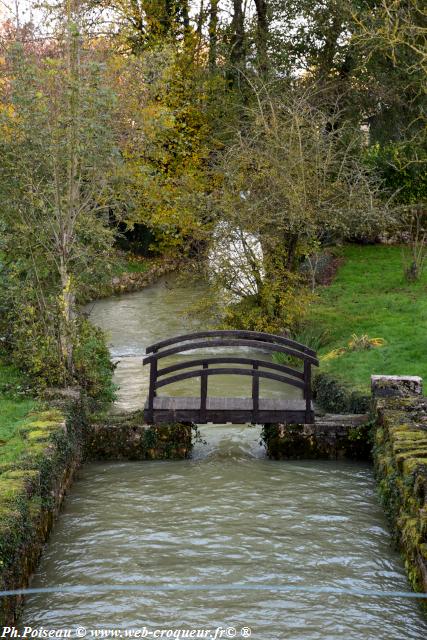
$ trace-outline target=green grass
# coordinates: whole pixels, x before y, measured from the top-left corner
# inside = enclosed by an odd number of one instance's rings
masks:
[[[408,283],[403,277],[402,248],[395,246],[378,245],[368,246],[350,245],[343,249],[344,262],[332,284],[319,290],[319,301],[313,304],[309,313],[309,322],[320,330],[326,330],[330,336],[327,344],[318,351],[321,356],[336,348],[345,347],[353,334],[368,334],[370,338],[379,337],[386,340],[386,346],[366,350],[349,352],[332,360],[321,363],[321,370],[330,372],[364,390],[369,387],[371,374],[403,375],[419,375],[427,381],[427,271],[417,283]]]
[[[18,429],[26,422],[25,418],[30,411],[34,410],[36,404],[34,399],[26,397],[19,397],[19,391],[23,382],[21,377],[17,370],[12,367],[6,365],[0,361],[0,464],[6,462],[11,462],[19,457],[25,447],[25,443],[18,434]]]
[[[119,276],[125,273],[145,273],[149,268],[149,264],[147,260],[130,254],[126,255],[124,254],[120,254],[115,265],[113,269],[113,275]]]

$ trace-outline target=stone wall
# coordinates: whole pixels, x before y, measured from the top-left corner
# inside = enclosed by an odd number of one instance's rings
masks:
[[[111,415],[101,423],[97,423],[90,425],[86,439],[85,454],[86,459],[109,460],[142,460],[183,459],[189,457],[192,449],[192,432],[193,428],[191,424],[175,424],[149,425],[144,423],[143,414],[140,410],[132,413]]]
[[[266,446],[268,456],[273,459],[341,459],[345,458],[358,459],[369,459],[372,447],[371,440],[372,423],[368,414],[327,415],[317,418],[315,424],[268,424],[263,427],[262,437]]]
[[[375,433],[373,452],[375,471],[380,496],[397,543],[402,552],[410,581],[415,590],[427,592],[427,399],[421,395],[422,387],[420,379],[381,377],[380,384],[375,376],[373,380],[373,391],[375,395],[375,406],[378,418]]]
[[[59,410],[53,409],[29,416],[27,421],[20,427],[18,435],[22,441],[22,455],[11,462],[2,464],[0,468],[0,590],[12,590],[25,588],[38,562],[43,546],[47,539],[66,492],[81,461],[83,432],[79,404],[70,413],[70,417],[66,420]],[[23,598],[19,595],[0,598],[0,625],[12,624],[19,614]]]
[[[150,260],[149,268],[144,272],[125,272],[112,278],[111,282],[102,285],[96,290],[94,295],[79,298],[79,304],[85,304],[94,300],[133,292],[139,291],[153,284],[163,276],[178,270],[180,265],[180,261],[176,259],[163,259]]]

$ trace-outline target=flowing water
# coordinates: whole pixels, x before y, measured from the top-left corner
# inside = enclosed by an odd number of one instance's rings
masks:
[[[371,466],[365,464],[329,461],[277,462],[266,460],[258,428],[245,425],[201,426],[202,442],[197,443],[191,460],[179,461],[88,464],[82,469],[65,504],[31,586],[36,587],[58,587],[57,593],[39,593],[28,597],[22,624],[52,628],[123,629],[202,629],[229,628],[226,636],[247,637],[249,627],[255,640],[426,639],[427,621],[418,601],[397,597],[377,597],[368,591],[409,591],[402,562],[392,547],[384,516],[376,498]],[[115,377],[120,387],[118,408],[141,408],[147,391],[147,376],[140,363],[147,344],[197,327],[197,322],[183,313],[203,294],[203,286],[184,286],[169,278],[141,292],[94,303],[90,318],[110,332],[112,354],[119,362]],[[209,382],[212,395],[244,395],[246,383],[232,377]],[[63,593],[60,585],[89,587],[87,593]],[[264,395],[278,394],[281,388],[274,384],[265,387]],[[187,380],[175,392],[192,393]],[[98,585],[112,585],[112,591],[96,592]],[[129,590],[131,585],[144,585],[145,591]]]

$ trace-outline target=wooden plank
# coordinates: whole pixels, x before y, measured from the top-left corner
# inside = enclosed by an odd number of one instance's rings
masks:
[[[224,424],[229,422],[235,424],[251,423],[253,414],[252,409],[248,411],[242,410],[227,411],[219,410],[207,410],[205,418],[202,422],[200,418],[200,410],[179,409],[175,410],[154,410],[152,423],[159,424],[166,422],[189,422],[201,424],[207,423],[220,424]],[[301,411],[291,410],[285,412],[281,411],[265,411],[259,410],[258,419],[258,424],[275,423],[281,423],[285,424],[290,423],[302,424],[306,423],[307,415],[305,410]],[[309,419],[308,424],[314,423],[314,412],[308,416]]]
[[[306,400],[306,410],[307,420],[309,416],[311,408],[311,392],[312,394],[311,386],[311,366],[309,362],[305,361],[304,364],[304,396]]]
[[[200,406],[200,418],[201,422],[205,422],[206,418],[207,389],[208,383],[208,365],[204,362],[201,376],[201,383]]]
[[[156,395],[157,373],[157,367],[158,361],[156,360],[151,363],[150,368],[149,392],[148,399],[147,420],[151,422],[153,414],[153,402]]]
[[[200,410],[200,399],[196,397],[188,397],[178,396],[174,397],[168,396],[157,396],[154,400],[154,409],[157,410]],[[251,398],[243,397],[208,397],[206,403],[207,410],[216,410],[231,411],[236,410],[251,411],[253,406]],[[304,411],[306,406],[306,401],[302,399],[259,398],[259,409],[263,411],[273,411],[277,412],[284,411]]]
[[[273,334],[262,332],[235,330],[218,330],[214,331],[208,331],[196,332],[188,334],[184,334],[160,341],[147,347],[146,353],[152,353],[170,345],[191,340],[203,338],[224,337],[231,337],[269,342],[288,346],[302,352],[316,357],[316,352],[312,349],[294,340]]]
[[[155,360],[191,350],[218,346],[222,347],[227,346],[236,347],[243,346],[255,348],[272,352],[280,352],[293,356],[302,360],[306,360],[317,366],[319,365],[318,359],[312,355],[278,344],[273,344],[266,342],[242,339],[227,338],[225,339],[216,339],[212,340],[208,343],[205,341],[198,341],[187,344],[180,345],[157,353],[152,354],[143,359],[143,365],[148,364]]]

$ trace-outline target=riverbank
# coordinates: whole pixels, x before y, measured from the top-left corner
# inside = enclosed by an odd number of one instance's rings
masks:
[[[394,538],[403,556],[408,577],[414,590],[427,592],[427,397],[414,397],[400,398],[377,398],[376,409],[378,417],[374,435],[373,456],[379,496],[388,518]]]
[[[37,404],[35,398],[29,394],[25,380],[21,373],[11,366],[4,363],[0,360],[0,466],[17,460],[22,451],[22,441],[18,435],[20,427],[25,423],[27,414],[34,410]]]
[[[404,279],[402,261],[402,248],[398,246],[380,245],[348,245],[342,249],[343,262],[331,284],[318,289],[319,300],[311,307],[308,320],[318,332],[326,334],[325,344],[318,350],[321,361],[320,371],[330,374],[345,383],[351,383],[353,389],[368,394],[371,374],[394,375],[415,375],[427,379],[427,269],[419,281],[409,283]],[[363,336],[384,339],[385,345],[367,349]],[[347,348],[353,334],[357,336],[354,350]],[[337,349],[334,357],[327,356]]]
[[[162,431],[155,439],[151,429],[136,426],[120,431],[123,442],[112,444],[102,429],[89,435],[90,421],[79,393],[65,394],[60,403],[61,409],[57,409],[55,400],[38,398],[22,372],[0,360],[0,589],[12,590],[25,587],[37,565],[43,546],[47,539],[65,494],[84,456],[84,445],[90,441],[92,458],[100,447],[114,449],[118,459],[124,456],[138,458],[172,457],[169,439]],[[177,263],[170,260],[142,260],[132,256],[120,255],[110,285],[106,288],[97,290],[95,298],[141,289],[150,284],[162,275],[176,268]],[[19,613],[22,597],[1,598],[0,619],[4,624],[12,622]],[[185,456],[191,445],[191,436],[187,435],[185,452],[179,438],[176,446],[181,445],[179,455]]]
[[[1,408],[9,408],[9,413],[1,416],[0,482],[0,590],[9,590],[25,588],[38,563],[39,558],[65,494],[81,461],[82,453],[82,423],[80,409],[69,410],[67,420],[60,410],[53,408],[47,409],[31,398],[20,400],[3,393],[0,399]],[[23,597],[16,595],[0,599],[0,624],[11,624],[19,613]],[[1,368],[3,376],[13,377],[4,364]]]
[[[117,295],[139,291],[152,284],[162,276],[172,272],[178,269],[181,261],[175,258],[162,257],[156,258],[147,258],[121,252],[117,255],[109,282],[91,286],[84,295],[79,298],[80,304],[85,304],[92,301]]]

